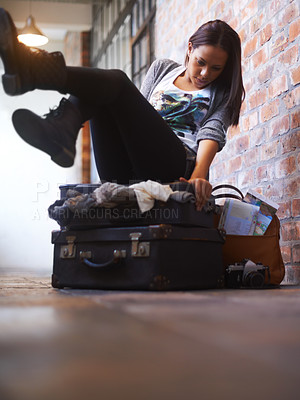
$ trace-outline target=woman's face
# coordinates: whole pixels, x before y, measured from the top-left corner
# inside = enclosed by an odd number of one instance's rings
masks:
[[[219,47],[217,47],[210,45],[202,45],[194,49],[193,48],[190,42],[188,46],[188,51],[189,59],[186,72],[186,77],[189,81],[195,88],[197,90],[204,88],[216,79],[217,79],[224,69],[228,58],[228,53]]]

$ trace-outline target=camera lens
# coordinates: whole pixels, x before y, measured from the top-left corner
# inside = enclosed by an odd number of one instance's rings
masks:
[[[251,271],[245,275],[244,280],[244,286],[245,286],[253,288],[261,288],[264,284],[264,279],[265,281],[264,275],[259,272],[255,271]]]

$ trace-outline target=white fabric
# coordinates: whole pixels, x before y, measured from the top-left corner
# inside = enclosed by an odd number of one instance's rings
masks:
[[[138,204],[141,212],[145,212],[151,209],[154,205],[155,200],[160,200],[166,202],[170,196],[173,192],[169,185],[163,185],[159,183],[154,181],[149,180],[147,181],[139,182],[139,183],[131,185],[130,188],[133,188],[136,195]]]

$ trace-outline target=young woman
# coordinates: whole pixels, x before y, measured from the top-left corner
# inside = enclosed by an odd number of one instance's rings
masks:
[[[96,163],[101,180],[127,183],[133,180],[157,180],[161,182],[170,182],[176,180],[188,181],[194,185],[197,199],[196,207],[200,210],[210,196],[211,186],[207,179],[210,165],[216,153],[224,147],[227,128],[231,125],[237,125],[244,94],[241,70],[241,48],[239,36],[227,23],[217,20],[208,22],[200,27],[189,39],[185,65],[180,65],[170,60],[156,60],[150,67],[140,92],[122,71],[79,67],[67,67],[62,54],[30,49],[18,42],[16,28],[10,16],[4,9],[0,9],[0,54],[4,64],[5,72],[2,78],[4,89],[8,95],[18,95],[34,89],[56,90],[71,97],[63,98],[59,106],[43,118],[24,108],[13,113],[13,124],[19,135],[28,143],[50,155],[53,161],[62,166],[67,167],[73,165],[75,154],[75,144],[80,127],[84,121],[90,120],[91,130]]]

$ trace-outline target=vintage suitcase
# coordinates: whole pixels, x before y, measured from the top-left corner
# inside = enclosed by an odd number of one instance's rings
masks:
[[[70,287],[70,288],[115,290],[181,290],[204,289],[222,287],[223,281],[222,246],[224,242],[223,233],[213,228],[187,227],[161,224],[157,225],[130,227],[119,227],[82,230],[69,230],[53,231],[52,236],[52,242],[54,246],[54,261],[52,281],[53,287],[58,288]]]
[[[194,203],[190,202],[185,203],[181,203],[169,198],[168,202],[155,201],[154,207],[149,211],[142,213],[137,206],[120,206],[111,208],[97,207],[93,207],[87,210],[73,212],[67,208],[57,206],[62,204],[62,200],[66,198],[67,190],[71,189],[83,194],[89,194],[99,187],[99,184],[69,184],[60,186],[61,195],[60,193],[61,200],[56,202],[49,207],[49,216],[57,221],[62,228],[74,230],[81,229],[89,229],[103,227],[129,226],[163,224],[172,224],[184,226],[197,226],[213,228],[214,224],[214,219],[215,203],[213,197],[209,200],[201,211],[197,211]],[[178,190],[193,193],[193,185],[183,182],[175,182],[170,184],[171,188],[175,191]]]
[[[72,189],[84,194],[87,194],[92,192],[100,186],[101,186],[101,183],[86,183],[84,184],[81,183],[77,184],[64,184],[59,186],[60,192],[60,198],[65,198],[69,189]],[[169,185],[172,189],[174,191],[178,190],[182,191],[186,191],[194,193],[193,185],[188,182],[186,182],[174,181],[176,182],[166,183],[166,185]]]

